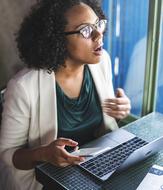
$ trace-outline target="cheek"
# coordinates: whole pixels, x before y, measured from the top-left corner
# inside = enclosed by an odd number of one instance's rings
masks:
[[[90,40],[85,41],[85,40],[80,41],[79,39],[71,41],[70,41],[67,47],[68,49],[69,57],[74,60],[77,61],[84,63],[92,64],[97,63],[100,61],[100,57],[94,55],[93,52],[93,48],[92,41]]]
[[[78,43],[77,41],[74,43],[69,43],[67,47],[68,49],[69,55],[77,57],[84,58],[86,55],[87,57],[91,55],[91,50],[92,52],[91,47],[92,46],[88,43]]]

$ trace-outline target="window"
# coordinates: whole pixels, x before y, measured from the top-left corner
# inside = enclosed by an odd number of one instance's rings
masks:
[[[154,40],[150,39],[156,39],[158,30],[160,25],[158,22],[161,11],[161,7],[162,1],[160,0],[151,1],[147,0],[103,0],[103,7],[104,11],[108,18],[108,30],[106,34],[104,42],[106,48],[110,54],[112,62],[114,88],[120,87],[124,89],[126,93],[129,97],[131,101],[132,107],[131,113],[137,116],[145,115],[147,113],[154,111],[154,107],[148,105],[153,104],[157,101],[156,110],[158,111],[163,110],[163,97],[161,101],[163,93],[163,80],[162,76],[163,72],[163,64],[160,63],[163,62],[163,56],[161,53],[163,46],[160,42],[160,57],[159,71],[157,91],[157,100],[156,97],[153,103],[153,98],[154,98],[153,94],[154,86],[150,83],[154,84],[154,82],[150,76],[151,71],[152,75],[156,76],[156,69],[151,70],[156,67],[157,59],[152,59],[157,56],[157,42],[154,46]],[[163,43],[163,36],[162,41]]]

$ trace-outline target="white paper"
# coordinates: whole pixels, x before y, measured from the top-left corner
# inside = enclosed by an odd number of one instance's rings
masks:
[[[109,147],[105,148],[99,147],[95,148],[83,148],[75,151],[71,153],[72,155],[79,156],[90,157],[95,156],[104,152],[109,149],[111,148]]]
[[[138,187],[136,190],[163,190],[163,167],[157,165],[153,165],[150,169],[149,171]]]

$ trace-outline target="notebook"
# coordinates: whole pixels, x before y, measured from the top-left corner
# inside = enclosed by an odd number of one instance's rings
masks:
[[[148,189],[155,190],[163,190],[163,167],[158,165],[153,165],[148,172],[136,190],[150,190]]]
[[[143,160],[157,152],[163,149],[163,137],[161,137],[149,143],[129,132],[124,129],[119,129],[115,131],[105,135],[102,137],[93,141],[82,147],[83,148],[95,148],[95,151],[90,154],[93,156],[86,157],[85,161],[79,164],[79,167],[84,170],[88,172],[89,174],[94,176],[98,179],[104,181],[108,179],[114,172],[119,172],[140,161]],[[101,148],[101,151],[98,150]],[[96,152],[96,148],[97,150],[97,155]]]

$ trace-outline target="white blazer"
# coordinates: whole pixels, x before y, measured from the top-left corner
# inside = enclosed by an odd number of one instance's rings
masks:
[[[0,190],[41,190],[42,186],[35,179],[34,169],[25,171],[16,169],[13,165],[12,158],[15,151],[23,146],[23,145],[28,144],[29,148],[49,143],[57,138],[57,105],[55,79],[54,73],[49,74],[46,70],[39,69],[41,70],[28,69],[26,68],[19,72],[8,84],[5,96],[5,101],[4,105],[0,136]],[[111,63],[108,54],[104,51],[100,63],[89,65],[90,70],[101,102],[110,97],[114,97],[114,93],[112,83],[112,78]],[[103,113],[105,128],[100,131],[114,130],[118,128],[117,124],[114,118],[108,116]]]

